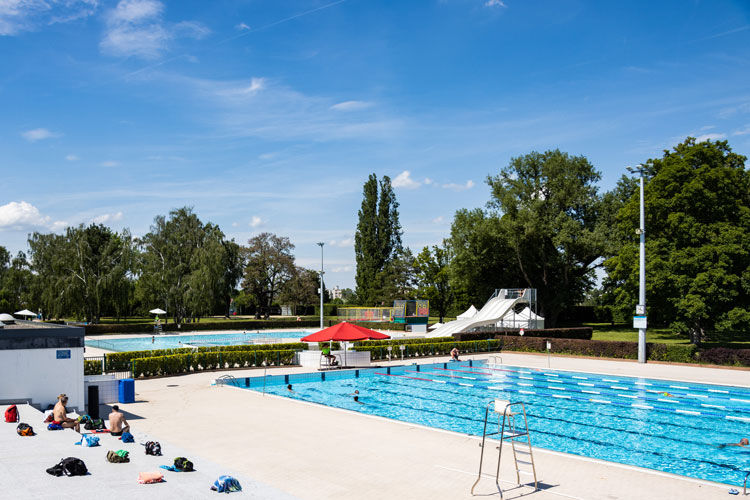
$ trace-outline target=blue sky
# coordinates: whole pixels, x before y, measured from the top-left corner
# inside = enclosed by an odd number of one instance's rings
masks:
[[[211,0],[0,0],[0,172],[5,183],[0,190],[0,243],[15,252],[24,249],[30,231],[58,231],[68,225],[101,221],[116,230],[129,227],[135,236],[145,234],[155,216],[188,204],[202,219],[219,224],[226,234],[241,242],[264,230],[291,237],[299,265],[319,267],[319,241],[325,241],[327,286],[354,287],[353,239],[363,183],[370,173],[392,176],[399,201],[405,243],[416,251],[447,238],[455,210],[485,206],[490,194],[484,181],[517,155],[554,148],[586,156],[603,174],[601,190],[611,189],[626,167],[657,155],[688,136],[728,139],[736,152],[750,154],[750,5],[746,0],[720,1],[426,0],[402,1],[344,0]]]

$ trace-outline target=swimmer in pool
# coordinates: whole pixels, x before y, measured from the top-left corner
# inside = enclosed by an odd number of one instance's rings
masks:
[[[719,448],[723,448],[731,446],[745,447],[750,445],[750,440],[747,439],[749,438],[743,438],[738,442],[740,443],[732,443],[722,444],[718,445]]]
[[[355,396],[359,396],[359,390],[356,390],[350,395]]]
[[[287,385],[287,390],[291,392],[294,392],[292,388],[292,385],[290,384]]]
[[[353,400],[355,401],[353,402],[363,405],[366,404],[360,401],[359,400],[359,396],[354,396]]]

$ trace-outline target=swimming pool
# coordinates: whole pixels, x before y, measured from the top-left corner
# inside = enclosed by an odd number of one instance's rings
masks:
[[[86,339],[85,345],[114,351],[133,351],[176,348],[191,346],[220,346],[239,345],[251,343],[269,343],[269,339],[293,339],[297,340],[309,333],[298,331],[288,331],[284,332],[276,331],[257,332],[192,335],[158,335],[154,336],[148,335],[143,337],[119,339]]]
[[[287,397],[467,434],[481,436],[486,403],[496,398],[525,402],[532,444],[538,447],[702,479],[741,486],[750,465],[750,449],[738,447],[719,448],[718,444],[736,442],[750,434],[750,389],[744,388],[551,370],[543,370],[488,364],[485,360],[471,363],[445,363],[266,377],[264,391]],[[263,377],[239,379],[240,386],[262,391]],[[355,389],[360,391],[361,406],[353,401],[352,394]],[[286,383],[293,384],[294,393],[286,390]]]

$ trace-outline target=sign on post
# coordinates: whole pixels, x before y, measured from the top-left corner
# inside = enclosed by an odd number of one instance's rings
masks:
[[[643,315],[645,316],[634,316],[633,319],[633,328],[640,329],[646,329],[647,327],[647,316]]]

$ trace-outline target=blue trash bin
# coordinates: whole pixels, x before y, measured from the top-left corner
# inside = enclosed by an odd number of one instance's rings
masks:
[[[118,386],[118,399],[119,403],[134,403],[135,400],[134,379],[120,379]]]

